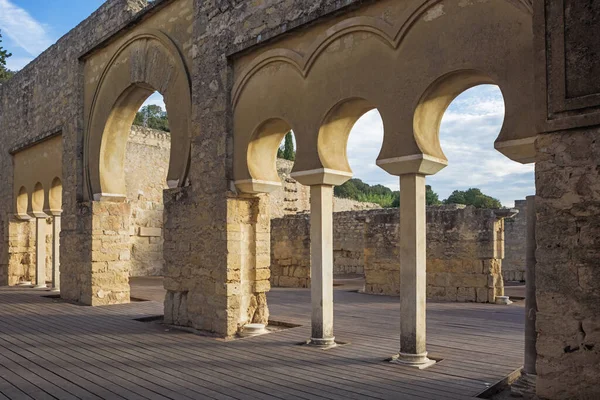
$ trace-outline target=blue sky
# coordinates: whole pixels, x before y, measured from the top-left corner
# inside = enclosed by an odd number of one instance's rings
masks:
[[[433,177],[428,177],[428,182],[443,199],[456,189],[464,190],[474,186],[480,188],[483,192],[499,199],[507,206],[513,206],[513,201],[534,193],[534,182],[533,165],[526,166],[513,162],[494,150],[493,145],[502,124],[504,113],[504,103],[499,88],[491,85],[483,85],[464,92],[451,104],[442,121],[441,134],[442,147],[449,161],[449,166]],[[0,27],[3,37],[2,46],[14,54],[8,61],[8,68],[14,70],[21,69],[36,56],[87,17],[102,4],[104,0],[0,0]],[[393,189],[398,190],[398,178],[390,175],[376,166],[375,162],[382,143],[383,131],[381,119],[377,111],[371,111],[359,120],[351,133],[348,146],[348,156],[355,176],[371,184],[383,184]],[[153,95],[146,103],[164,105],[160,95]]]
[[[8,65],[9,69],[17,70],[22,68],[36,56],[87,17],[105,1],[103,0],[0,0],[0,27],[3,37],[3,46],[13,53],[13,57],[9,58]]]

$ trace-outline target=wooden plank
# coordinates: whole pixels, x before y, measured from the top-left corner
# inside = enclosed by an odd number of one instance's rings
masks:
[[[394,353],[399,343],[399,299],[335,291],[335,329],[339,339],[351,341],[350,345],[324,351],[293,344],[307,338],[310,333],[310,295],[308,290],[275,290],[268,295],[271,313],[275,320],[298,323],[304,326],[253,338],[227,342],[205,337],[165,330],[154,324],[135,322],[132,318],[160,314],[163,308],[161,303],[143,302],[117,306],[88,308],[39,297],[41,292],[1,288],[0,294],[0,356],[20,368],[16,376],[0,368],[0,396],[12,398],[20,394],[34,398],[50,394],[58,395],[57,387],[76,398],[94,398],[109,394],[126,398],[208,398],[250,400],[273,398],[289,399],[455,399],[471,398],[483,389],[488,381],[499,380],[521,364],[523,351],[523,308],[478,304],[428,303],[428,344],[430,353],[444,357],[441,363],[422,372],[387,363],[382,360]]]

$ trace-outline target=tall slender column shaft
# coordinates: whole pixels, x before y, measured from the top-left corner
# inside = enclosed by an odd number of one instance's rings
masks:
[[[536,328],[536,314],[537,312],[535,271],[536,265],[536,221],[535,196],[527,196],[527,232],[526,247],[527,251],[526,256],[526,293],[525,308],[526,312],[525,331],[525,353],[524,370],[525,374],[536,375],[536,370],[537,353],[536,348],[537,337]]]
[[[401,312],[401,335],[400,352],[395,362],[420,368],[424,368],[436,362],[427,358],[426,343],[426,225],[425,176],[418,174],[400,175],[400,290]]]
[[[35,288],[46,288],[46,270],[45,266],[46,260],[46,219],[38,217],[36,220],[36,265]]]
[[[312,316],[311,344],[319,346],[330,346],[335,345],[333,331],[333,230],[332,226],[333,220],[333,186],[325,185],[312,185],[311,190],[311,290]]]
[[[61,220],[61,216],[56,214],[53,218],[53,232],[52,255],[52,291],[60,291],[60,242]]]

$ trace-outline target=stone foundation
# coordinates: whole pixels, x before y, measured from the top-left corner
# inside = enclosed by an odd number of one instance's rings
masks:
[[[503,295],[503,283],[501,277],[504,229],[503,220],[497,217],[493,210],[483,210],[461,206],[428,207],[427,215],[428,271],[428,298],[436,300],[482,302],[494,302],[496,296]],[[359,272],[364,269],[366,283],[364,292],[374,294],[399,295],[399,271],[398,236],[399,214],[397,208],[369,211],[334,213],[334,271],[338,273]],[[271,282],[273,286],[288,287],[308,287],[310,283],[310,226],[309,215],[305,214],[272,220]]]

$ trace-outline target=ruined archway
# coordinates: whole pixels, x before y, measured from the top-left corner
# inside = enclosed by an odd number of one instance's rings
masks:
[[[91,101],[85,149],[85,163],[88,192],[88,196],[96,200],[107,199],[122,200],[125,194],[124,163],[126,145],[130,127],[137,111],[147,98],[156,91],[162,94],[171,120],[172,141],[170,162],[167,178],[169,187],[183,186],[187,174],[190,153],[191,87],[185,62],[177,47],[168,36],[157,30],[142,30],[123,43],[114,54],[102,74]]]

